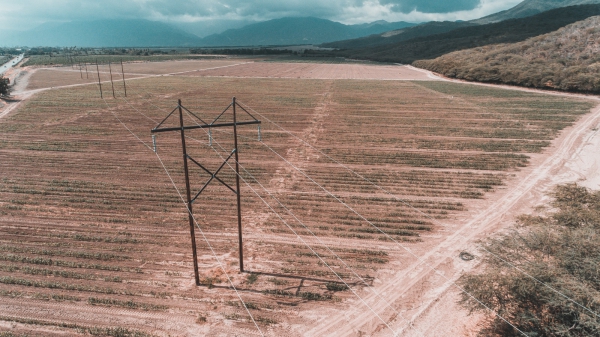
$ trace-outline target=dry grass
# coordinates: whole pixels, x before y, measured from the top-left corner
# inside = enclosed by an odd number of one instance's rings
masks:
[[[440,57],[434,60],[415,61],[414,65],[452,77],[474,81],[511,84],[529,87],[543,88],[596,93],[600,92],[600,28],[600,16],[595,16],[586,20],[575,23],[560,29],[555,32],[535,37],[519,43],[494,45],[454,52]]]

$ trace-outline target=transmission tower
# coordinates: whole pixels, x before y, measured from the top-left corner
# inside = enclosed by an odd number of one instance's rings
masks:
[[[205,190],[214,179],[236,194],[237,202],[238,238],[240,271],[244,272],[243,255],[242,226],[241,209],[241,201],[239,167],[239,154],[237,136],[237,126],[246,125],[259,124],[259,138],[260,136],[260,122],[240,105],[236,102],[236,98],[234,97],[231,104],[216,118],[211,123],[207,123],[200,118],[181,104],[181,100],[178,100],[178,106],[165,117],[156,127],[151,130],[153,134],[162,132],[179,131],[181,136],[187,200],[186,204],[189,220],[193,259],[195,278],[196,285],[200,285],[197,256],[193,210],[192,205]],[[210,145],[212,145],[212,136],[211,129],[221,127],[233,127],[234,148],[228,156],[214,173],[207,169],[197,160],[191,157],[187,152],[185,137],[185,131],[195,129],[208,129]],[[211,176],[201,189],[192,197],[188,166],[190,162],[200,168]],[[228,162],[233,155],[235,159],[236,183],[235,189],[221,179],[217,176],[221,170]],[[179,127],[167,127],[161,128],[162,124],[173,115],[175,111],[179,111]],[[249,121],[237,122],[236,108],[242,109],[253,120]],[[233,123],[219,123],[219,119],[231,108],[233,115]],[[195,125],[184,125],[183,109],[197,120]]]

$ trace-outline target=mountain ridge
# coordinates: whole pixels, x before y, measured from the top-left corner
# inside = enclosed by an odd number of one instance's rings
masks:
[[[152,47],[175,46],[192,46],[198,43],[200,38],[168,24],[160,22],[139,19],[113,20],[74,21],[63,23],[46,23],[28,31],[17,33],[3,41],[5,45],[28,46],[49,46],[108,47]]]
[[[550,10],[530,17],[509,20],[483,25],[468,26],[452,30],[446,33],[431,35],[395,43],[366,48],[343,50],[333,52],[339,56],[376,61],[402,63],[411,63],[416,60],[433,59],[449,52],[500,43],[512,43],[522,41],[532,37],[551,32],[569,24],[586,19],[591,16],[600,15],[600,5],[579,5]]]
[[[578,5],[600,4],[600,0],[526,0],[509,9],[480,18],[469,22],[480,24],[494,23],[510,19],[522,18],[532,16],[553,9]]]
[[[379,34],[374,34],[369,36],[353,39],[325,43],[321,45],[322,47],[344,49],[354,49],[380,46],[405,41],[416,38],[448,32],[460,28],[472,26],[476,26],[476,24],[468,22],[433,21],[414,26],[390,31]]]
[[[345,25],[341,23],[312,17],[287,17],[248,25],[237,29],[231,29],[219,34],[214,34],[203,38],[170,24],[142,19],[123,19],[80,21],[74,21],[63,23],[46,23],[27,31],[16,31],[5,33],[0,42],[0,46],[39,46],[118,47],[205,47],[228,46],[238,47],[245,46],[315,44],[348,38],[354,38],[414,25],[406,22],[391,23],[383,21],[353,25]]]
[[[404,22],[395,22],[391,23],[381,20],[370,23],[351,25],[347,25],[329,20],[312,17],[287,17],[252,24],[236,29],[231,29],[219,34],[213,34],[202,39],[202,46],[210,47],[219,46],[228,46],[239,47],[244,46],[318,44],[343,39],[355,38],[379,33],[390,30],[412,26],[416,24]]]

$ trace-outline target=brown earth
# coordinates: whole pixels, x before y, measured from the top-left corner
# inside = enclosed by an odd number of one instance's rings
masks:
[[[60,84],[73,87],[36,92],[0,120],[0,160],[3,176],[0,182],[0,259],[0,329],[44,335],[75,334],[91,327],[122,327],[164,336],[227,335],[260,335],[228,283],[222,265],[266,336],[325,336],[392,335],[391,329],[406,336],[471,335],[476,329],[478,317],[470,317],[454,305],[458,293],[451,283],[462,273],[478,265],[458,259],[460,250],[476,253],[475,240],[508,226],[513,216],[537,204],[547,186],[573,177],[563,172],[565,161],[593,140],[600,112],[588,98],[574,98],[441,82],[382,81],[212,77],[238,69],[256,77],[278,76],[285,69],[304,77],[352,76],[348,69],[269,63],[255,63],[202,71],[211,77],[155,76],[128,81],[128,98],[118,89],[116,99],[100,100],[96,86],[76,83],[79,73],[61,69]],[[242,185],[246,269],[259,273],[255,282],[250,274],[237,272],[237,236],[233,193],[214,183],[194,208],[207,241],[197,234],[202,287],[194,287],[186,213],[158,159],[122,125],[151,147],[150,129],[175,107],[177,97],[183,99],[183,105],[207,119],[221,112],[233,95],[261,115],[263,141],[400,243],[394,243],[256,141],[256,128],[240,127],[240,162],[274,195],[296,214],[306,227],[298,223],[257,184]],[[158,152],[179,189],[183,190],[180,147],[177,134],[158,135]],[[215,170],[221,163],[201,129],[187,134],[191,155]],[[265,119],[273,120],[399,197],[400,201],[347,172],[315,150],[283,132]],[[396,73],[426,79],[431,74],[403,67],[364,66],[353,75],[360,79]],[[230,134],[215,130],[215,148],[225,157],[231,148]],[[339,281],[332,269],[357,293],[326,289],[327,281]],[[202,61],[187,68],[174,65],[166,73],[224,66]],[[300,234],[301,241],[251,190],[255,190]],[[192,166],[193,189],[197,191],[208,177]],[[52,80],[50,71],[37,70],[29,82]],[[219,176],[231,184],[233,176],[227,165]],[[126,73],[147,74],[152,70],[127,68]],[[323,257],[318,259],[302,240]],[[326,245],[344,260],[339,261]]]
[[[423,73],[404,67],[389,65],[342,64],[310,63],[286,63],[264,62],[254,62],[232,67],[208,70],[188,75],[197,76],[251,77],[313,79],[332,79],[379,80],[431,80],[431,78],[423,75]]]

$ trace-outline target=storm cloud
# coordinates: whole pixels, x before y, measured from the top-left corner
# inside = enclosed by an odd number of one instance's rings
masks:
[[[21,0],[4,3],[0,9],[0,30],[21,30],[30,29],[43,23],[101,19],[133,18],[182,23],[219,21],[228,22],[240,21],[249,22],[261,21],[289,16],[312,16],[350,24],[369,22],[378,20],[418,22],[436,20],[469,20],[512,7],[522,0],[331,0],[205,0],[43,0]]]
[[[472,10],[475,9],[482,2],[479,0],[456,0],[450,1],[428,0],[383,0],[379,2],[384,5],[391,4],[391,10],[405,13],[409,13],[415,11],[425,13],[443,13]]]

